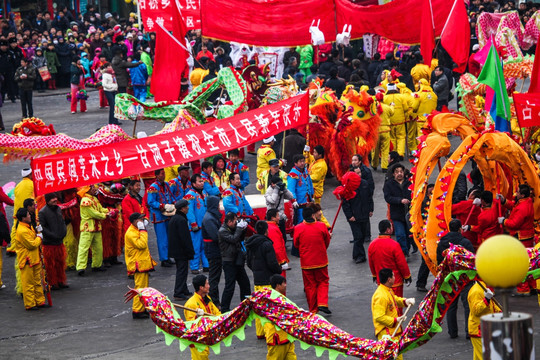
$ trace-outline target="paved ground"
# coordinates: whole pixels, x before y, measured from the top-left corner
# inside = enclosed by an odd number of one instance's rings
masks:
[[[177,341],[166,347],[163,335],[155,333],[155,327],[150,320],[137,321],[131,320],[131,305],[123,303],[123,295],[132,283],[126,276],[125,266],[117,266],[104,273],[92,273],[81,279],[73,272],[68,273],[69,289],[53,293],[54,308],[26,313],[21,299],[14,294],[13,258],[4,258],[4,282],[8,287],[0,292],[0,358],[5,359],[163,359],[190,359],[189,352],[180,353]],[[352,237],[344,216],[340,214],[329,250],[330,296],[330,308],[334,311],[328,321],[357,336],[373,339],[373,327],[370,308],[370,300],[375,287],[367,264],[355,265],[351,259],[352,245],[348,242]],[[79,138],[87,137],[99,127],[107,123],[107,110],[98,110],[97,93],[90,93],[88,113],[71,115],[64,91],[57,91],[59,95],[35,97],[35,115],[49,123],[53,123],[57,131]],[[443,332],[423,346],[405,355],[405,359],[472,359],[472,347],[463,335],[463,315],[460,309],[458,316],[460,327],[460,337],[454,340],[449,339],[444,324]],[[256,340],[253,328],[247,328],[245,341],[233,340],[231,347],[222,347],[221,356],[211,355],[215,359],[265,359],[266,348],[264,342]],[[306,307],[298,258],[291,257],[292,270],[288,274],[288,296],[300,306]],[[157,267],[150,280],[150,285],[171,297],[174,283],[174,269]],[[375,187],[375,211],[371,226],[375,237],[377,223],[386,216],[386,205],[382,195],[383,173],[374,171]],[[533,297],[524,299],[512,298],[510,303],[513,310],[534,313],[536,329],[540,328],[537,300]],[[20,162],[0,165],[0,184],[19,180],[20,169],[28,165]],[[323,204],[326,216],[333,220],[338,204],[330,191],[337,185],[335,179],[328,179]],[[6,103],[1,110],[8,129],[20,118],[20,104]],[[415,283],[420,261],[420,256],[416,253],[408,259]],[[143,123],[137,128],[152,134],[162,126],[158,123]],[[297,346],[298,359],[314,359],[316,353],[311,349],[304,351]],[[424,296],[412,286],[405,289],[405,297],[415,297],[418,303]],[[154,232],[150,231],[151,254],[158,257]],[[255,156],[248,156],[246,163],[252,168],[252,183],[254,183]],[[128,133],[132,133],[132,124],[122,126]],[[247,193],[255,193],[255,185],[249,185]],[[539,341],[537,329],[534,336]],[[238,299],[238,289],[234,300]]]

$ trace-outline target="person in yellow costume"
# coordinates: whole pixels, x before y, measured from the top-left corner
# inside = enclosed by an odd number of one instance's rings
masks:
[[[82,188],[78,193],[81,197],[80,206],[81,221],[80,226],[80,235],[78,255],[76,269],[79,276],[84,276],[87,265],[88,257],[88,250],[92,248],[92,271],[106,271],[102,267],[103,256],[102,237],[102,227],[100,221],[104,219],[108,216],[108,210],[102,207],[96,196],[98,191],[96,185],[90,185]]]
[[[169,182],[177,177],[178,177],[178,165],[174,165],[172,166],[166,167],[164,168],[165,172],[165,182]]]
[[[386,172],[388,165],[388,160],[390,148],[390,139],[391,123],[391,119],[394,115],[394,107],[390,105],[384,104],[382,93],[378,97],[383,111],[380,116],[381,122],[378,132],[378,140],[376,145],[372,152],[372,160],[371,164],[374,170],[378,169],[379,163],[379,156],[382,171]]]
[[[272,147],[275,142],[275,136],[270,136],[270,137],[263,139],[263,143],[257,151],[257,167],[256,174],[258,179],[264,170],[268,170],[270,168],[269,161],[277,157]],[[283,160],[280,160],[280,166],[283,165]]]
[[[477,281],[470,289],[467,297],[469,305],[470,311],[468,319],[468,331],[473,348],[473,360],[483,360],[481,326],[480,318],[484,315],[500,312],[502,311],[492,299],[494,295],[492,291],[488,289],[483,281]]]
[[[207,277],[201,274],[194,277],[192,281],[195,291],[192,297],[185,302],[184,307],[197,311],[195,312],[184,309],[184,314],[186,321],[192,321],[204,315],[204,313],[215,315],[221,315],[220,311],[214,304],[209,296],[208,297],[210,286]],[[207,360],[209,356],[209,349],[207,346],[204,351],[200,352],[191,344],[190,348],[192,360]]]
[[[270,183],[271,178],[276,175],[280,177],[283,183],[286,183],[288,175],[287,173],[280,169],[280,161],[274,158],[269,160],[269,168],[261,172],[260,176],[258,178],[256,186],[259,191],[264,195]]]
[[[412,111],[406,119],[407,143],[409,152],[417,149],[418,142],[416,138],[418,133],[416,119],[410,115],[412,115]],[[405,84],[400,82],[397,85],[399,91],[407,100],[411,104],[411,108],[414,104],[414,99],[412,91],[408,88],[407,88]]]
[[[418,91],[414,93],[413,104],[413,108],[416,115],[417,136],[423,135],[422,130],[429,115],[432,111],[436,109],[437,105],[437,96],[432,89],[428,80],[420,79],[418,83]]]
[[[133,275],[136,289],[149,287],[149,271],[153,271],[154,267],[157,263],[151,257],[148,246],[148,233],[146,227],[149,221],[145,219],[146,215],[136,212],[129,216],[129,220],[131,224],[125,234],[125,258],[128,275]],[[149,316],[138,296],[133,298],[132,313],[133,319],[139,319],[148,318]]]
[[[390,138],[400,156],[404,156],[405,152],[406,130],[405,124],[407,119],[412,111],[412,100],[405,95],[401,94],[397,88],[397,85],[393,84],[388,84],[388,90],[385,95],[383,101],[386,105],[390,105],[394,107],[394,114],[391,118],[391,123]]]
[[[421,79],[425,79],[428,83],[430,82],[432,69],[427,64],[426,66],[423,62],[423,58],[420,56],[418,59],[418,63],[411,69],[410,73],[414,83],[415,89],[417,92],[419,89],[419,82]]]
[[[208,71],[202,63],[198,60],[195,63],[195,67],[190,74],[189,79],[193,87],[194,88],[198,86],[202,83],[205,76],[209,74],[209,69]]]
[[[24,207],[23,204],[25,200],[30,198],[35,200],[34,191],[34,185],[32,179],[32,169],[26,168],[21,170],[22,180],[18,183],[14,189],[14,208],[13,210],[14,226],[12,226],[11,237],[11,242],[10,247],[6,248],[6,252],[15,252],[16,242],[16,228],[15,224],[16,220],[16,215],[18,210]]]
[[[45,298],[41,282],[41,270],[40,247],[42,240],[42,234],[37,235],[35,230],[31,225],[31,216],[29,212],[26,208],[21,208],[16,212],[16,217],[19,222],[16,232],[16,238],[17,238],[15,250],[17,254],[17,266],[20,270],[24,305],[27,310],[37,310],[40,308],[49,306],[45,304]]]
[[[380,340],[387,335],[391,337],[399,322],[407,320],[405,315],[399,316],[398,309],[407,306],[413,306],[415,303],[415,298],[410,298],[406,299],[395,295],[392,289],[395,280],[393,270],[388,268],[384,268],[379,271],[379,280],[380,284],[376,290],[372,298],[372,314],[376,337]],[[401,325],[396,333],[396,337],[402,333]],[[402,354],[395,359],[402,360]]]
[[[267,360],[296,360],[295,347],[294,343],[289,341],[286,332],[275,327],[273,323],[269,322],[264,325],[265,338],[267,345]],[[287,283],[286,278],[280,275],[273,275],[270,279],[271,287],[282,295],[279,296],[285,296]]]

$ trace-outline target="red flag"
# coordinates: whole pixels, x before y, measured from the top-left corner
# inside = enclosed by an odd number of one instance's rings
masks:
[[[525,127],[540,126],[540,93],[530,93],[526,94],[518,93],[514,93],[513,95],[517,118],[521,127]]]
[[[179,0],[174,0],[174,3],[172,9],[173,14],[172,19],[172,32],[174,37],[183,44],[185,43],[185,38],[187,31],[185,20],[181,12],[181,8]]]
[[[457,68],[453,70],[462,74],[465,70],[468,62],[470,45],[470,27],[464,1],[460,0],[455,0],[441,35],[441,44],[457,65]]]
[[[433,11],[432,8],[431,0],[423,0],[422,18],[421,25],[421,52],[425,65],[431,66],[432,55],[435,44]]]
[[[182,73],[186,65],[187,52],[182,44],[170,34],[160,25],[155,24],[156,36],[155,59],[151,83],[151,91],[154,95],[156,102],[161,101],[174,101],[179,99]]]
[[[528,88],[528,93],[540,93],[540,39],[539,37],[539,42],[537,42],[535,57],[530,83],[529,90]]]

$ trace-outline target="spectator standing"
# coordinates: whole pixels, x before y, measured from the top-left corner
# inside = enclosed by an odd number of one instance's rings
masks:
[[[330,78],[325,82],[325,86],[330,89],[333,90],[337,98],[340,98],[346,86],[345,82],[342,79],[338,78],[338,72],[337,68],[332,68],[329,72],[329,74]]]
[[[56,89],[56,80],[58,72],[58,69],[61,65],[53,43],[48,43],[45,52],[45,56],[48,68],[51,78],[48,82],[48,89]]]
[[[145,202],[140,194],[141,186],[141,182],[140,179],[130,180],[128,187],[128,194],[124,198],[121,203],[123,222],[123,227],[124,233],[126,232],[131,223],[129,220],[130,214],[137,212],[145,215],[145,219],[148,221],[149,217],[150,218],[148,209]]]
[[[146,102],[147,91],[146,87],[148,83],[148,79],[149,77],[146,65],[140,61],[140,55],[136,54],[132,62],[138,65],[130,69],[129,76],[130,74],[131,82],[133,89],[134,95],[138,100],[142,102]]]
[[[444,73],[442,68],[443,67],[439,66],[435,68],[434,72],[436,79],[433,85],[433,89],[437,97],[437,106],[436,110],[441,111],[443,106],[448,106],[450,88],[448,79]]]
[[[174,298],[180,300],[187,300],[191,294],[188,289],[186,281],[187,281],[189,261],[193,259],[195,254],[188,224],[187,215],[189,208],[189,204],[187,200],[181,199],[175,203],[176,213],[171,218],[168,225],[168,257],[174,259],[176,264],[176,274],[174,290]]]
[[[44,195],[46,204],[39,212],[39,227],[43,236],[43,254],[48,282],[52,289],[56,290],[69,287],[67,283],[65,271],[66,265],[66,252],[63,240],[67,233],[67,228],[63,218],[62,212],[58,204],[58,198],[56,193],[49,193]]]
[[[83,113],[87,111],[86,104],[86,100],[82,96],[78,99],[78,94],[80,90],[84,90],[85,71],[80,58],[77,56],[75,56],[71,65],[71,76],[70,80],[71,88],[71,113],[74,114],[77,112],[77,103],[80,102],[80,112]]]
[[[118,93],[127,93],[127,88],[129,81],[129,75],[127,69],[132,68],[139,66],[142,62],[134,62],[130,63],[124,59],[123,51],[119,48],[115,50],[115,54],[112,60],[112,67],[114,71],[118,85]]]
[[[15,72],[14,78],[18,85],[19,91],[19,96],[21,101],[22,115],[23,118],[32,117],[34,116],[33,109],[33,90],[34,84],[36,77],[36,70],[31,64],[28,60],[23,58],[20,62],[21,65]]]
[[[114,117],[115,98],[118,88],[118,84],[116,80],[115,74],[111,64],[107,62],[103,64],[101,69],[102,77],[102,83],[103,89],[109,105],[109,118],[108,123],[111,124],[121,125],[120,121]]]
[[[69,44],[66,43],[64,37],[60,36],[57,39],[57,44],[55,44],[55,50],[58,57],[60,63],[60,67],[57,75],[58,85],[62,87],[67,87],[70,82],[70,73],[72,58],[74,54]]]
[[[202,233],[204,244],[204,252],[208,260],[209,266],[209,282],[210,286],[209,295],[216,306],[220,307],[219,290],[219,283],[222,272],[222,262],[218,233],[221,226],[221,218],[222,216],[219,210],[219,206],[220,198],[216,196],[207,196],[207,211],[203,218],[202,225]]]
[[[235,213],[230,212],[226,214],[223,224],[219,230],[218,235],[222,259],[223,270],[225,278],[225,288],[222,295],[221,305],[223,312],[229,312],[231,301],[234,293],[236,281],[240,288],[240,301],[250,294],[250,282],[245,270],[245,255],[243,241],[245,230],[248,223],[241,219],[237,224],[238,219]]]
[[[41,93],[45,91],[45,84],[39,72],[39,69],[43,67],[47,67],[47,60],[44,55],[43,53],[43,49],[39,47],[35,50],[35,55],[32,60],[32,64],[33,66],[36,70],[36,87],[39,93]]]

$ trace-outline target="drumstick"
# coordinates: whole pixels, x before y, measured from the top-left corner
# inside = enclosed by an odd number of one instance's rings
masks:
[[[473,204],[467,218],[466,219],[465,223],[462,225],[468,225],[468,223],[472,214],[473,210],[474,212],[475,205]]]
[[[494,296],[493,295],[492,299],[497,306],[501,309],[503,309],[502,305],[496,300]],[[487,290],[482,284],[480,281],[477,281],[477,282],[483,290],[485,293]]]
[[[174,305],[176,307],[193,312],[197,313],[196,312],[198,311],[195,309],[190,308],[174,303],[171,304]],[[205,315],[213,316],[214,315],[206,312],[204,312],[204,316]]]
[[[397,331],[400,327],[405,318],[402,318],[398,323],[392,335],[392,337],[394,337]],[[405,311],[403,315],[404,316],[406,316],[408,312],[412,306],[413,305],[408,305],[408,306]]]

